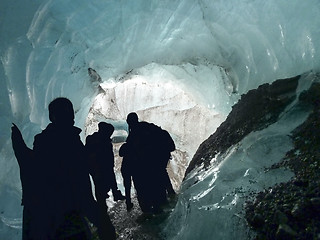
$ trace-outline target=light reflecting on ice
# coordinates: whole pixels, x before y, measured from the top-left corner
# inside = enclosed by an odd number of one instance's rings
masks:
[[[188,151],[192,154],[198,147],[199,139],[190,141],[189,136],[200,130],[207,136],[211,134],[216,126],[204,121],[208,116],[207,108],[218,113],[209,116],[216,122],[222,122],[241,94],[262,84],[271,82],[276,79],[294,76],[310,70],[320,70],[319,43],[320,8],[318,0],[291,0],[289,5],[287,0],[228,1],[204,0],[196,1],[182,0],[144,1],[146,0],[128,1],[47,0],[21,1],[2,0],[1,36],[0,51],[1,55],[0,80],[1,101],[0,108],[1,113],[0,166],[0,192],[4,192],[6,186],[20,192],[18,165],[14,159],[10,140],[10,130],[11,122],[15,122],[21,127],[27,143],[31,148],[34,135],[40,132],[48,123],[47,106],[52,99],[59,96],[65,96],[71,99],[74,104],[76,112],[76,124],[84,130],[89,111],[99,90],[98,86],[90,81],[87,70],[90,66],[96,70],[104,81],[113,79],[123,83],[131,70],[139,70],[139,75],[149,82],[151,78],[173,81],[174,85],[183,85],[185,92],[195,97],[200,106],[192,112],[184,111],[171,111],[161,112],[162,116],[170,119],[170,126],[181,139],[180,145],[184,150],[176,153],[178,159]],[[258,153],[268,154],[273,152],[273,146],[267,143],[277,137],[266,139],[260,136],[252,136],[246,140],[255,144],[248,144],[231,154],[219,168],[216,175],[201,176],[195,180],[196,174],[188,176],[183,188],[182,198],[187,199],[211,188],[200,200],[218,203],[225,197],[215,193],[220,191],[227,192],[229,185],[236,179],[241,179],[248,184],[254,184],[259,176],[266,181],[275,176],[281,177],[281,172],[268,173],[263,177],[255,159]],[[218,231],[224,228],[231,218],[210,225],[201,221],[193,223],[186,214],[182,221],[176,220],[177,224],[182,222],[183,227],[176,232],[187,238],[201,239],[194,230],[210,227]],[[180,215],[194,211],[193,207],[187,200],[178,203],[181,209]],[[13,202],[1,195],[1,207],[7,209]],[[147,111],[143,116],[151,120],[159,117]],[[119,91],[117,99],[130,95],[132,92]],[[179,170],[182,163],[175,162],[173,170],[183,176]],[[143,110],[142,98],[136,98],[136,106]],[[202,212],[191,220],[210,217]],[[16,215],[21,210],[18,202],[15,206]],[[217,216],[228,210],[219,208]],[[0,232],[0,238],[8,239],[8,236]],[[21,196],[14,196],[14,201],[19,202]],[[173,121],[178,114],[181,121]],[[117,119],[116,123],[120,126],[124,124]],[[278,143],[287,140],[278,138]],[[163,91],[154,94],[159,96]],[[118,131],[123,134],[124,128]],[[199,127],[199,119],[203,120]],[[199,182],[193,187],[194,181]],[[286,130],[288,126],[281,126]],[[8,213],[4,212],[5,219]]]
[[[10,227],[18,229],[22,229],[22,218],[10,218],[0,217],[0,220],[6,225]]]

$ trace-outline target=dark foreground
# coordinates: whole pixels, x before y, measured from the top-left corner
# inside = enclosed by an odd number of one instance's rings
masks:
[[[113,207],[109,209],[109,214],[118,235],[117,239],[130,240],[159,240],[163,239],[161,235],[162,224],[168,216],[170,212],[173,208],[176,200],[174,199],[168,200],[170,201],[164,208],[163,213],[156,215],[149,215],[142,213],[139,207],[136,197],[133,197],[132,200],[134,206],[129,213],[126,209],[125,201],[118,201]],[[96,235],[94,239],[95,240],[99,239]]]

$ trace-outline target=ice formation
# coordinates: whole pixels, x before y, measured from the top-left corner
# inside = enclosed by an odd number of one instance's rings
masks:
[[[84,129],[82,137],[94,129],[96,120],[105,119],[117,125],[117,135],[125,135],[125,115],[130,111],[138,111],[142,119],[153,121],[169,130],[175,138],[179,150],[190,159],[200,143],[209,136],[226,117],[241,94],[262,84],[271,82],[276,79],[290,77],[312,70],[317,71],[320,65],[319,48],[320,5],[318,0],[301,1],[297,0],[244,1],[198,0],[159,1],[153,0],[122,1],[50,0],[46,1],[32,0],[15,2],[3,0],[0,9],[0,52],[1,56],[0,81],[1,102],[0,107],[1,130],[0,149],[0,239],[19,239],[21,235],[21,209],[20,204],[21,190],[18,166],[12,152],[10,137],[11,122],[15,122],[21,129],[28,146],[32,148],[33,136],[48,124],[47,105],[54,97],[65,96],[73,101],[76,112],[76,125]],[[216,208],[205,198],[213,186],[207,179],[200,184],[197,191],[180,189],[183,194],[189,194],[200,200],[201,208]],[[232,153],[223,165],[199,177],[209,176],[212,180],[217,173],[225,174],[233,168],[228,159],[235,157]],[[193,239],[191,232],[207,232],[208,228],[196,225],[182,230],[183,239]],[[178,206],[176,210],[185,216],[187,210]],[[260,136],[250,136],[243,141],[254,141]],[[226,194],[221,184],[218,196]],[[231,204],[236,194],[224,201]],[[194,216],[194,222],[199,222],[200,216]],[[227,239],[223,231],[219,239]],[[95,70],[88,75],[88,68]],[[171,238],[176,238],[170,233]]]

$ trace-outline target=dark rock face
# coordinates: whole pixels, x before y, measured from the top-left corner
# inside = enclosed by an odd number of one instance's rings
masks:
[[[301,109],[310,109],[310,114],[306,121],[292,132],[292,140],[294,144],[294,149],[288,152],[282,162],[275,164],[271,168],[289,167],[296,175],[290,182],[278,184],[261,192],[254,194],[245,203],[245,216],[248,224],[256,233],[256,239],[320,239],[320,82],[320,75],[316,73],[313,85],[306,91],[300,94],[298,104]],[[224,153],[231,146],[237,143],[252,131],[260,130],[277,121],[280,114],[296,97],[296,90],[300,76],[294,78],[278,80],[271,85],[267,84],[261,85],[258,89],[252,90],[245,94],[233,108],[225,122],[204,142],[200,146],[193,158],[187,170],[186,175],[192,170],[203,164],[205,168],[209,166],[211,160],[218,153]]]
[[[295,147],[287,153],[283,161],[271,167],[273,168],[284,167],[288,167],[295,173],[295,177],[289,182],[276,185],[272,188],[259,193],[254,200],[247,201],[246,206],[246,219],[250,226],[256,231],[257,235],[256,239],[320,239],[320,83],[314,83],[309,90],[301,94],[299,99],[300,103],[303,107],[314,108],[306,121],[292,132],[292,139]],[[275,220],[278,212],[282,212],[282,218],[287,220],[280,222]],[[258,215],[264,221],[257,226],[256,216]]]
[[[250,90],[247,94],[243,95],[237,104],[233,106],[232,110],[225,122],[221,124],[214,134],[210,136],[207,140],[202,143],[195,154],[186,171],[186,175],[193,169],[203,163],[205,167],[209,164],[211,159],[218,153],[223,153],[231,146],[238,142],[251,132],[253,131],[262,129],[276,121],[280,113],[284,110],[286,106],[294,100],[296,90],[300,76],[298,76],[293,78],[278,80],[271,84],[262,84],[258,89]]]

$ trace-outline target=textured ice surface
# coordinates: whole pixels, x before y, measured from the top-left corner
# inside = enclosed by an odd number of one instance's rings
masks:
[[[198,104],[195,112],[183,112],[184,116],[175,121],[175,111],[181,111],[182,106],[189,104],[180,102],[176,106],[167,104],[160,117],[148,110],[144,112],[144,107],[149,107],[140,102],[139,89],[130,92],[135,95],[135,103],[131,105],[131,109],[140,111],[143,116],[152,120],[166,117],[175,129],[176,136],[187,141],[191,133],[181,129],[180,121],[198,123],[198,118],[203,121],[201,129],[204,137],[211,134],[211,129],[224,119],[241,94],[264,83],[280,78],[291,77],[310,70],[319,70],[320,22],[320,8],[318,0],[300,1],[273,0],[239,1],[202,0],[198,1],[186,0],[173,1],[169,0],[104,1],[68,0],[22,0],[16,1],[2,0],[0,10],[0,53],[1,57],[0,78],[0,129],[1,133],[0,146],[0,216],[1,222],[0,239],[19,239],[20,230],[16,230],[15,218],[21,218],[19,170],[11,148],[10,137],[10,126],[13,121],[20,127],[28,145],[32,146],[33,136],[48,124],[47,104],[55,97],[65,96],[71,99],[75,106],[77,126],[85,129],[88,113],[98,97],[99,90],[98,83],[90,80],[87,68],[94,68],[105,84],[119,84],[127,80],[138,79],[150,80],[149,87],[157,83],[156,79],[178,87],[177,92],[183,91]],[[216,114],[222,118],[205,123],[207,117]],[[127,100],[124,96],[117,98],[131,103],[131,95]],[[156,105],[160,102],[157,97],[150,101]],[[10,191],[10,200],[4,196],[6,191]],[[181,148],[189,144],[181,142]],[[203,193],[208,189],[203,185]],[[191,154],[196,146],[190,148]],[[122,102],[121,106],[129,106]]]
[[[238,143],[228,149],[226,153],[216,155],[211,161],[209,167],[206,168],[198,167],[189,173],[182,185],[178,202],[173,212],[164,226],[164,233],[166,239],[212,239],[212,235],[216,239],[250,239],[254,235],[249,232],[244,216],[243,206],[252,193],[258,192],[267,189],[277,183],[285,182],[291,179],[295,175],[287,169],[268,169],[274,164],[280,161],[292,147],[290,132],[302,123],[308,115],[308,111],[292,104],[283,113],[277,122],[262,130],[251,133]]]

